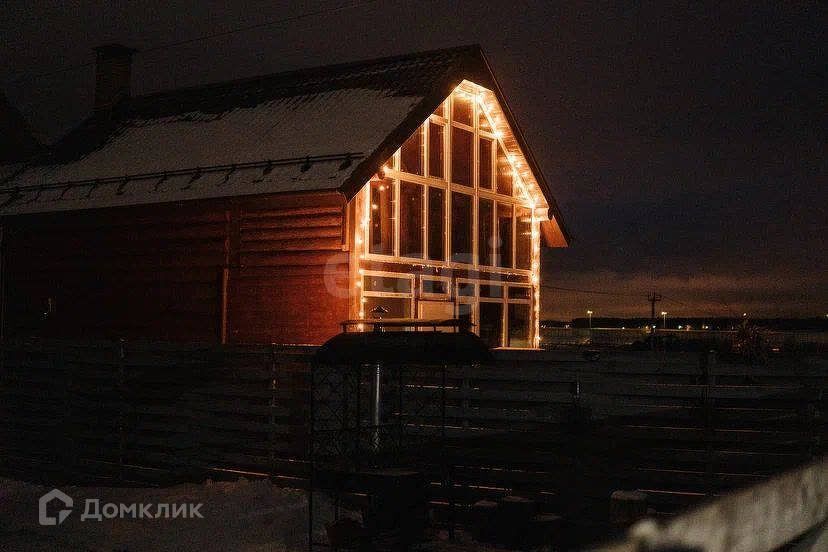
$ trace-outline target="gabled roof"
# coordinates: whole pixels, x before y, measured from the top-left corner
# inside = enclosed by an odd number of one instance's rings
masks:
[[[479,46],[468,46],[302,70],[152,94],[129,99],[117,107],[110,119],[90,118],[46,153],[15,171],[0,171],[0,215],[94,208],[269,193],[338,189],[350,199],[464,78],[494,91],[520,147],[557,222],[561,223],[556,204],[519,131]]]

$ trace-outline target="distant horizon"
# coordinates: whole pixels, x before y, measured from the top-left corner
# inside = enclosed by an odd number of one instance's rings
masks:
[[[676,326],[689,326],[693,329],[723,329],[738,326],[744,321],[750,325],[770,327],[774,329],[814,331],[828,331],[828,316],[809,317],[781,318],[724,317],[674,316],[668,313],[666,320],[668,329],[684,329]],[[591,322],[592,328],[615,328],[626,327],[630,329],[647,326],[652,322],[656,324],[659,329],[664,328],[664,316],[658,312],[654,320],[649,317],[606,317],[593,315]],[[541,327],[569,327],[582,328],[590,326],[590,319],[586,315],[567,320],[555,319],[542,319],[540,323]]]

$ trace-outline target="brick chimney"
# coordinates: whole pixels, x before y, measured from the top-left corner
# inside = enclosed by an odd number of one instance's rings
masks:
[[[120,102],[130,96],[130,87],[132,56],[137,51],[119,44],[107,44],[95,48],[96,56],[96,74],[94,108],[94,115],[108,118],[111,114],[113,108]]]

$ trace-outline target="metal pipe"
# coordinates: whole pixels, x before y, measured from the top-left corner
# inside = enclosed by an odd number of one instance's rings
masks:
[[[382,423],[381,410],[381,391],[382,369],[382,364],[378,363],[374,365],[372,388],[372,422],[373,428],[372,443],[374,452],[378,452],[380,445],[380,424]]]

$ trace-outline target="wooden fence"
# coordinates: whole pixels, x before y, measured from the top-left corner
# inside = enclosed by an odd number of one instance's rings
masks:
[[[154,343],[105,343],[42,342],[7,344],[2,350],[2,386],[0,390],[2,467],[6,473],[82,482],[151,483],[200,478],[206,474],[228,470],[266,474],[284,478],[303,478],[305,473],[305,401],[310,353],[308,349],[265,347],[192,347]]]
[[[493,364],[448,369],[447,392],[448,451],[454,468],[454,497],[460,504],[513,492],[537,500],[544,509],[579,519],[605,520],[612,490],[645,489],[656,512],[671,512],[706,497],[759,481],[825,453],[826,367],[825,359],[777,360],[771,367],[721,363],[708,354],[651,352],[583,354],[578,352],[502,351]],[[2,348],[0,466],[5,475],[128,484],[161,483],[241,472],[269,475],[300,486],[307,472],[307,388],[311,348],[203,347],[159,343],[6,343]],[[436,421],[425,415],[410,413],[405,430],[414,433]],[[434,386],[420,385],[408,390],[427,400],[441,391]]]

